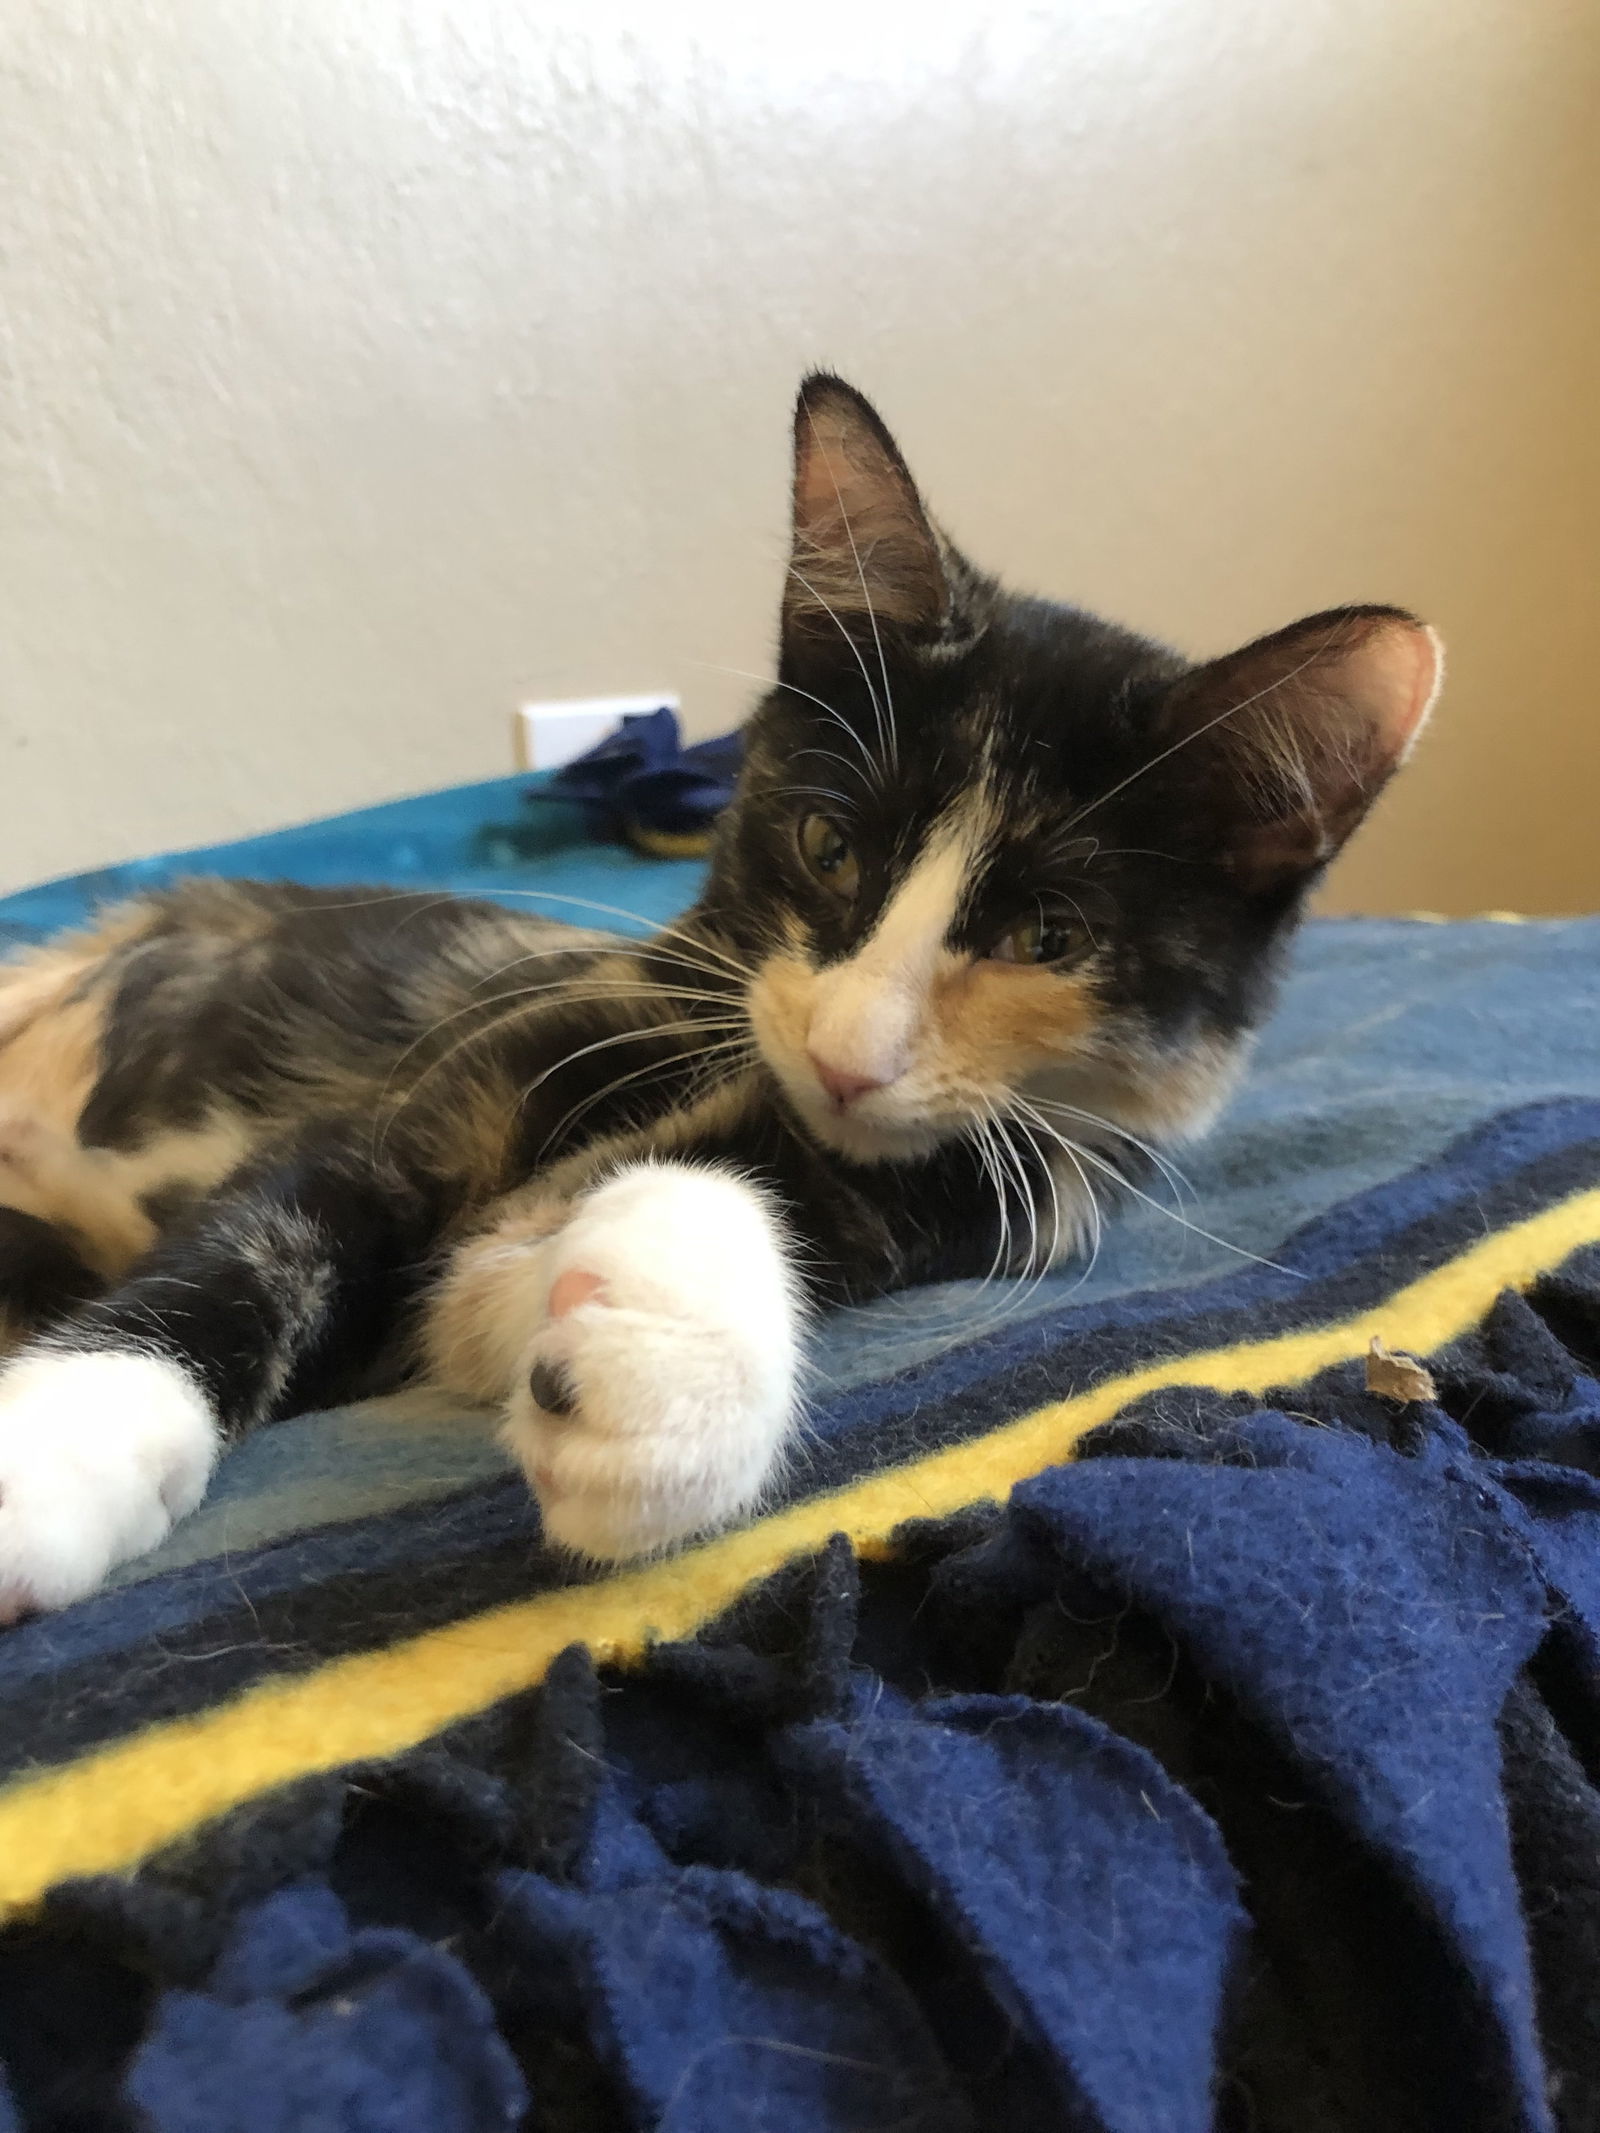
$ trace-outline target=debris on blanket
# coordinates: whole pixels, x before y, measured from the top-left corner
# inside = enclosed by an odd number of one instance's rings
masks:
[[[1390,1351],[1376,1334],[1371,1341],[1366,1361],[1366,1387],[1369,1392],[1401,1403],[1432,1402],[1437,1399],[1437,1387],[1431,1374],[1417,1358],[1400,1351]]]

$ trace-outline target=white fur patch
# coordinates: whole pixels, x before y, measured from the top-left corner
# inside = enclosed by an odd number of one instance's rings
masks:
[[[979,795],[968,795],[962,807],[936,831],[884,908],[873,930],[851,958],[817,976],[808,1042],[811,1051],[842,1070],[890,1085],[909,1067],[918,1045],[933,979],[948,958],[945,943],[988,830],[987,816]]]
[[[535,1488],[549,1537],[580,1554],[609,1561],[645,1554],[736,1518],[753,1508],[778,1465],[794,1414],[800,1314],[776,1219],[761,1192],[726,1171],[660,1163],[629,1168],[585,1197],[565,1226],[538,1251],[539,1317],[551,1299],[580,1298],[560,1316],[546,1318],[522,1347],[503,1436]],[[560,1416],[542,1409],[528,1383],[536,1365],[570,1388],[571,1412]]]
[[[93,1592],[115,1565],[155,1547],[203,1495],[218,1449],[218,1430],[209,1403],[189,1376],[170,1360],[133,1352],[69,1352],[35,1349],[18,1356],[0,1372],[0,1622],[35,1610],[60,1608]]]

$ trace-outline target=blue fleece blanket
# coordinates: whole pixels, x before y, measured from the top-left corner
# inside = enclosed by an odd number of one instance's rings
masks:
[[[108,1595],[0,1637],[1,2124],[246,2129],[708,2128],[1561,2128],[1600,2126],[1600,983],[1600,921],[1317,923],[1308,928],[1251,1081],[1169,1198],[1128,1211],[1093,1269],[1006,1291],[957,1284],[842,1316],[824,1332],[807,1456],[771,1517],[677,1561],[582,1585],[541,1548],[535,1515],[479,1416],[358,1411],[282,1424],[232,1459],[209,1506]],[[397,882],[601,903],[660,920],[692,896],[696,870],[588,848],[546,807],[529,833],[509,781],[11,898],[0,919],[18,941],[185,867]],[[1404,1404],[1366,1389],[1371,1336],[1428,1358],[1434,1397]]]

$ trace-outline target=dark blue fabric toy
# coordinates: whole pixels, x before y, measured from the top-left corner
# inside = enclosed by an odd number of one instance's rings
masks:
[[[684,747],[676,716],[667,706],[650,713],[624,716],[618,731],[551,775],[548,786],[532,788],[526,796],[533,803],[554,800],[582,803],[587,810],[589,835],[610,841],[626,841],[652,856],[679,858],[699,856],[709,848],[712,822],[730,800],[742,757],[742,738],[737,732]]]

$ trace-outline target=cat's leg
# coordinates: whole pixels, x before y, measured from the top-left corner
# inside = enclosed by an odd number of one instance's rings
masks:
[[[0,1365],[0,1620],[68,1603],[95,1589],[115,1565],[156,1545],[201,1498],[220,1449],[259,1423],[322,1401],[375,1356],[420,1279],[437,1230],[437,1211],[418,1185],[369,1164],[359,1140],[330,1137],[319,1149],[258,1167],[215,1195],[190,1227],[153,1249],[124,1283]]]
[[[785,1227],[769,1196],[726,1167],[663,1161],[632,1164],[568,1202],[525,1208],[460,1248],[427,1309],[426,1340],[437,1377],[505,1407],[504,1439],[529,1477],[549,1536],[575,1552],[604,1561],[637,1556],[725,1523],[755,1507],[777,1473],[795,1422],[801,1307]]]

